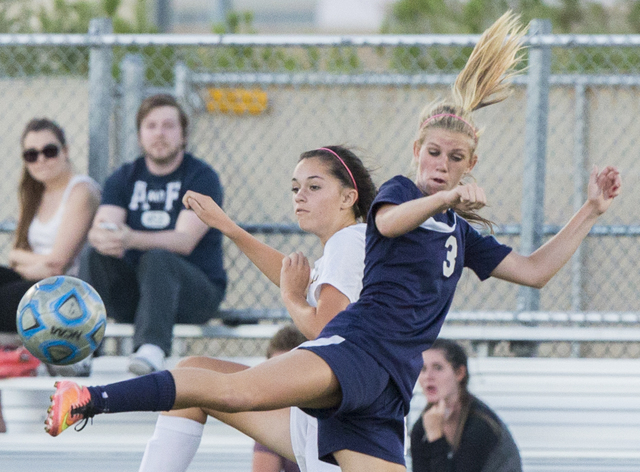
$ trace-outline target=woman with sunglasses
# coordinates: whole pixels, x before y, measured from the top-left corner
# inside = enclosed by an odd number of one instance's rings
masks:
[[[9,267],[0,267],[0,332],[16,333],[16,313],[19,302],[26,291],[37,281],[50,276],[66,274],[73,275],[77,274],[79,254],[82,248],[99,202],[100,192],[98,184],[87,176],[75,174],[70,163],[64,131],[54,122],[44,117],[30,120],[21,136],[23,168],[18,191],[20,210],[13,249],[9,253]],[[13,369],[13,375],[27,375],[33,368],[33,359],[22,347],[19,352],[0,352],[0,377],[4,366],[8,368],[8,356],[26,361],[22,364],[27,371],[21,374],[18,369]]]

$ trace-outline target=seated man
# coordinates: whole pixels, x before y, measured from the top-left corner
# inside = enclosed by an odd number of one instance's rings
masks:
[[[210,195],[217,204],[222,205],[223,192],[216,172],[206,163],[185,152],[187,142],[188,116],[171,95],[155,95],[143,100],[137,115],[137,132],[143,155],[134,161],[121,166],[106,181],[101,202],[89,233],[90,249],[83,254],[80,276],[93,285],[104,300],[108,316],[119,322],[134,323],[134,352],[128,369],[137,376],[163,369],[164,357],[170,354],[174,323],[205,323],[215,315],[224,295],[227,280],[223,265],[221,232],[210,228],[182,204],[182,198],[187,189]]]

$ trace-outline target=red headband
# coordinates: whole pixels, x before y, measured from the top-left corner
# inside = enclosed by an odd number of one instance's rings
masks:
[[[330,149],[322,147],[317,149],[320,150],[326,151],[334,155],[342,164],[347,171],[351,179],[353,184],[356,191],[358,191],[357,185],[355,180],[351,171],[344,161],[337,153]]]
[[[442,117],[452,117],[457,119],[461,121],[465,124],[472,130],[475,142],[477,143],[478,138],[476,130],[472,124],[463,118],[457,115],[448,113],[439,113],[441,114],[436,114],[424,120],[420,126],[420,129],[423,129],[429,122]]]

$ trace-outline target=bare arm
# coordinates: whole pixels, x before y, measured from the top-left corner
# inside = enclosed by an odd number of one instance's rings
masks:
[[[126,209],[113,205],[100,205],[94,218],[92,226],[88,234],[89,243],[101,254],[117,257],[123,257],[124,251],[120,238],[115,237],[115,232],[124,225],[126,214]],[[107,229],[102,225],[109,225],[114,229]]]
[[[459,186],[449,191],[443,191],[417,199],[405,202],[398,205],[390,204],[384,204],[376,211],[375,220],[377,229],[383,236],[391,238],[400,236],[409,232],[418,227],[429,218],[450,208],[454,207],[466,210],[473,210],[481,208],[486,204],[486,198],[483,189],[473,183]]]
[[[133,230],[125,225],[126,209],[112,205],[101,205],[96,215],[89,237],[90,242],[98,252],[115,257],[123,257],[126,250],[131,249],[145,250],[154,249],[164,249],[182,255],[189,255],[209,229],[191,210],[183,210],[179,213],[176,223],[175,229],[163,231],[145,231]],[[104,226],[109,224],[110,228]]]
[[[66,203],[58,233],[55,237],[54,243],[51,253],[46,255],[36,254],[27,250],[12,250],[10,256],[10,264],[24,278],[30,280],[37,280],[51,276],[64,274],[79,253],[85,240],[94,215],[99,203],[99,192],[92,185],[81,183],[74,186],[70,193]]]
[[[347,296],[331,285],[323,283],[318,299],[317,308],[308,304],[306,297],[309,283],[310,269],[307,258],[299,252],[291,254],[282,261],[281,286],[281,293],[285,306],[298,329],[309,339],[316,339],[326,324],[349,305],[350,301]]]
[[[124,244],[126,249],[135,249],[145,251],[151,249],[163,249],[175,253],[183,255],[189,255],[195,248],[210,228],[202,222],[192,210],[182,210],[179,214],[176,223],[175,229],[163,231],[140,231],[128,229],[125,233],[124,238]]]
[[[619,195],[621,187],[621,180],[618,170],[613,167],[606,167],[601,173],[595,167],[590,176],[588,195],[588,199],[582,207],[559,233],[529,256],[525,256],[512,252],[495,268],[491,275],[504,280],[524,285],[541,288],[562,268],[571,257],[592,228],[598,217],[606,211],[615,197]]]
[[[188,190],[183,199],[183,204],[190,209],[208,226],[217,229],[234,242],[239,249],[255,264],[258,269],[272,281],[275,285],[280,286],[280,277],[282,262],[285,256],[275,249],[263,243],[233,222],[223,210],[215,203],[211,197]]]

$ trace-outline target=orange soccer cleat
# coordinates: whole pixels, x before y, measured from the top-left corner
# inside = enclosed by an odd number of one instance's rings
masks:
[[[85,423],[78,430],[82,429],[88,419],[94,416],[93,408],[93,404],[89,390],[85,387],[79,385],[72,381],[66,380],[55,382],[56,392],[51,397],[51,402],[45,422],[45,431],[54,437],[58,435],[70,426],[84,419]]]

